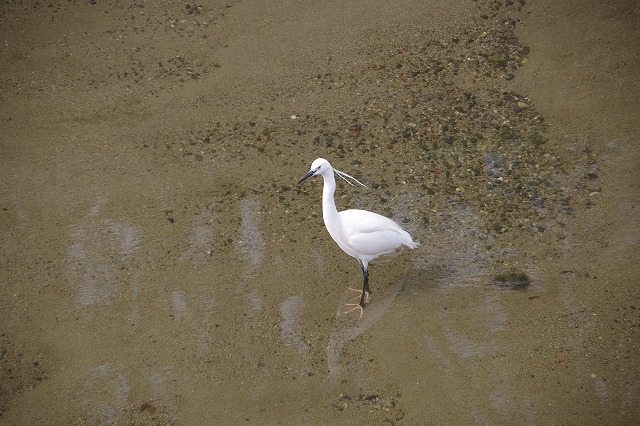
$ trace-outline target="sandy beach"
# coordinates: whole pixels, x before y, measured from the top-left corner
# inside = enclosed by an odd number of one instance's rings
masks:
[[[497,0],[326,2],[133,2],[92,0],[51,3],[10,1],[0,4],[0,279],[0,425],[386,424],[405,425],[473,424],[637,424],[640,418],[640,189],[639,119],[640,9],[636,1]],[[295,185],[319,156],[365,183],[366,189],[337,181],[337,209],[359,208],[382,213],[403,226],[422,246],[377,259],[369,265],[372,295],[363,315],[340,315],[363,279],[357,264],[332,241],[322,222],[321,178]]]

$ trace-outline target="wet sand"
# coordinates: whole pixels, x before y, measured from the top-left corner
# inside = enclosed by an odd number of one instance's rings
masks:
[[[639,12],[636,2],[541,2],[460,0],[453,2],[374,2],[351,7],[339,2],[286,2],[258,6],[239,1],[202,4],[179,2],[3,3],[0,7],[0,113],[2,293],[0,315],[0,424],[636,424],[640,415],[638,262],[640,242],[638,124]],[[319,180],[294,185],[320,155],[367,184],[367,189],[338,184],[337,208],[364,208],[384,213],[402,224],[423,247],[371,262],[372,297],[363,317],[338,315],[362,278],[356,263],[333,244],[322,223]]]

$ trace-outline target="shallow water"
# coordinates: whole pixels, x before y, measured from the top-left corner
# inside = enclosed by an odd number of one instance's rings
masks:
[[[3,188],[1,193],[2,277],[0,409],[2,424],[278,424],[633,423],[638,417],[638,303],[632,266],[640,239],[634,175],[627,175],[636,158],[624,119],[617,132],[579,127],[557,111],[552,93],[534,92],[544,75],[528,75],[547,59],[530,52],[514,29],[539,25],[545,9],[506,2],[411,3],[392,7],[383,2],[362,11],[331,3],[322,8],[281,3],[260,8],[240,2],[189,7],[171,1],[148,4],[34,6],[5,2],[2,58]],[[335,247],[323,226],[320,206],[321,180],[294,185],[318,155],[366,183],[367,189],[338,184],[338,209],[353,207],[379,211],[401,223],[422,246],[371,262],[371,296],[363,317],[342,314],[362,279],[357,263]],[[508,275],[525,276],[527,285],[506,285]]]

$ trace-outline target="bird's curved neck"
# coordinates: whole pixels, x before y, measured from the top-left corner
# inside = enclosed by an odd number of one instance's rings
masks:
[[[323,211],[323,218],[327,227],[338,216],[338,212],[335,203],[334,196],[336,185],[335,178],[333,172],[332,173],[323,175],[324,182],[323,189],[322,205]]]

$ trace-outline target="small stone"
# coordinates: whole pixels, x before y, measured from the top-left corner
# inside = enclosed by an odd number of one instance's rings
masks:
[[[530,284],[530,279],[524,272],[515,270],[511,270],[506,272],[499,274],[495,276],[492,284],[500,288],[521,290],[527,288]]]
[[[519,108],[523,109],[528,107],[528,104],[524,102],[520,101],[518,101],[517,104],[518,108]]]

